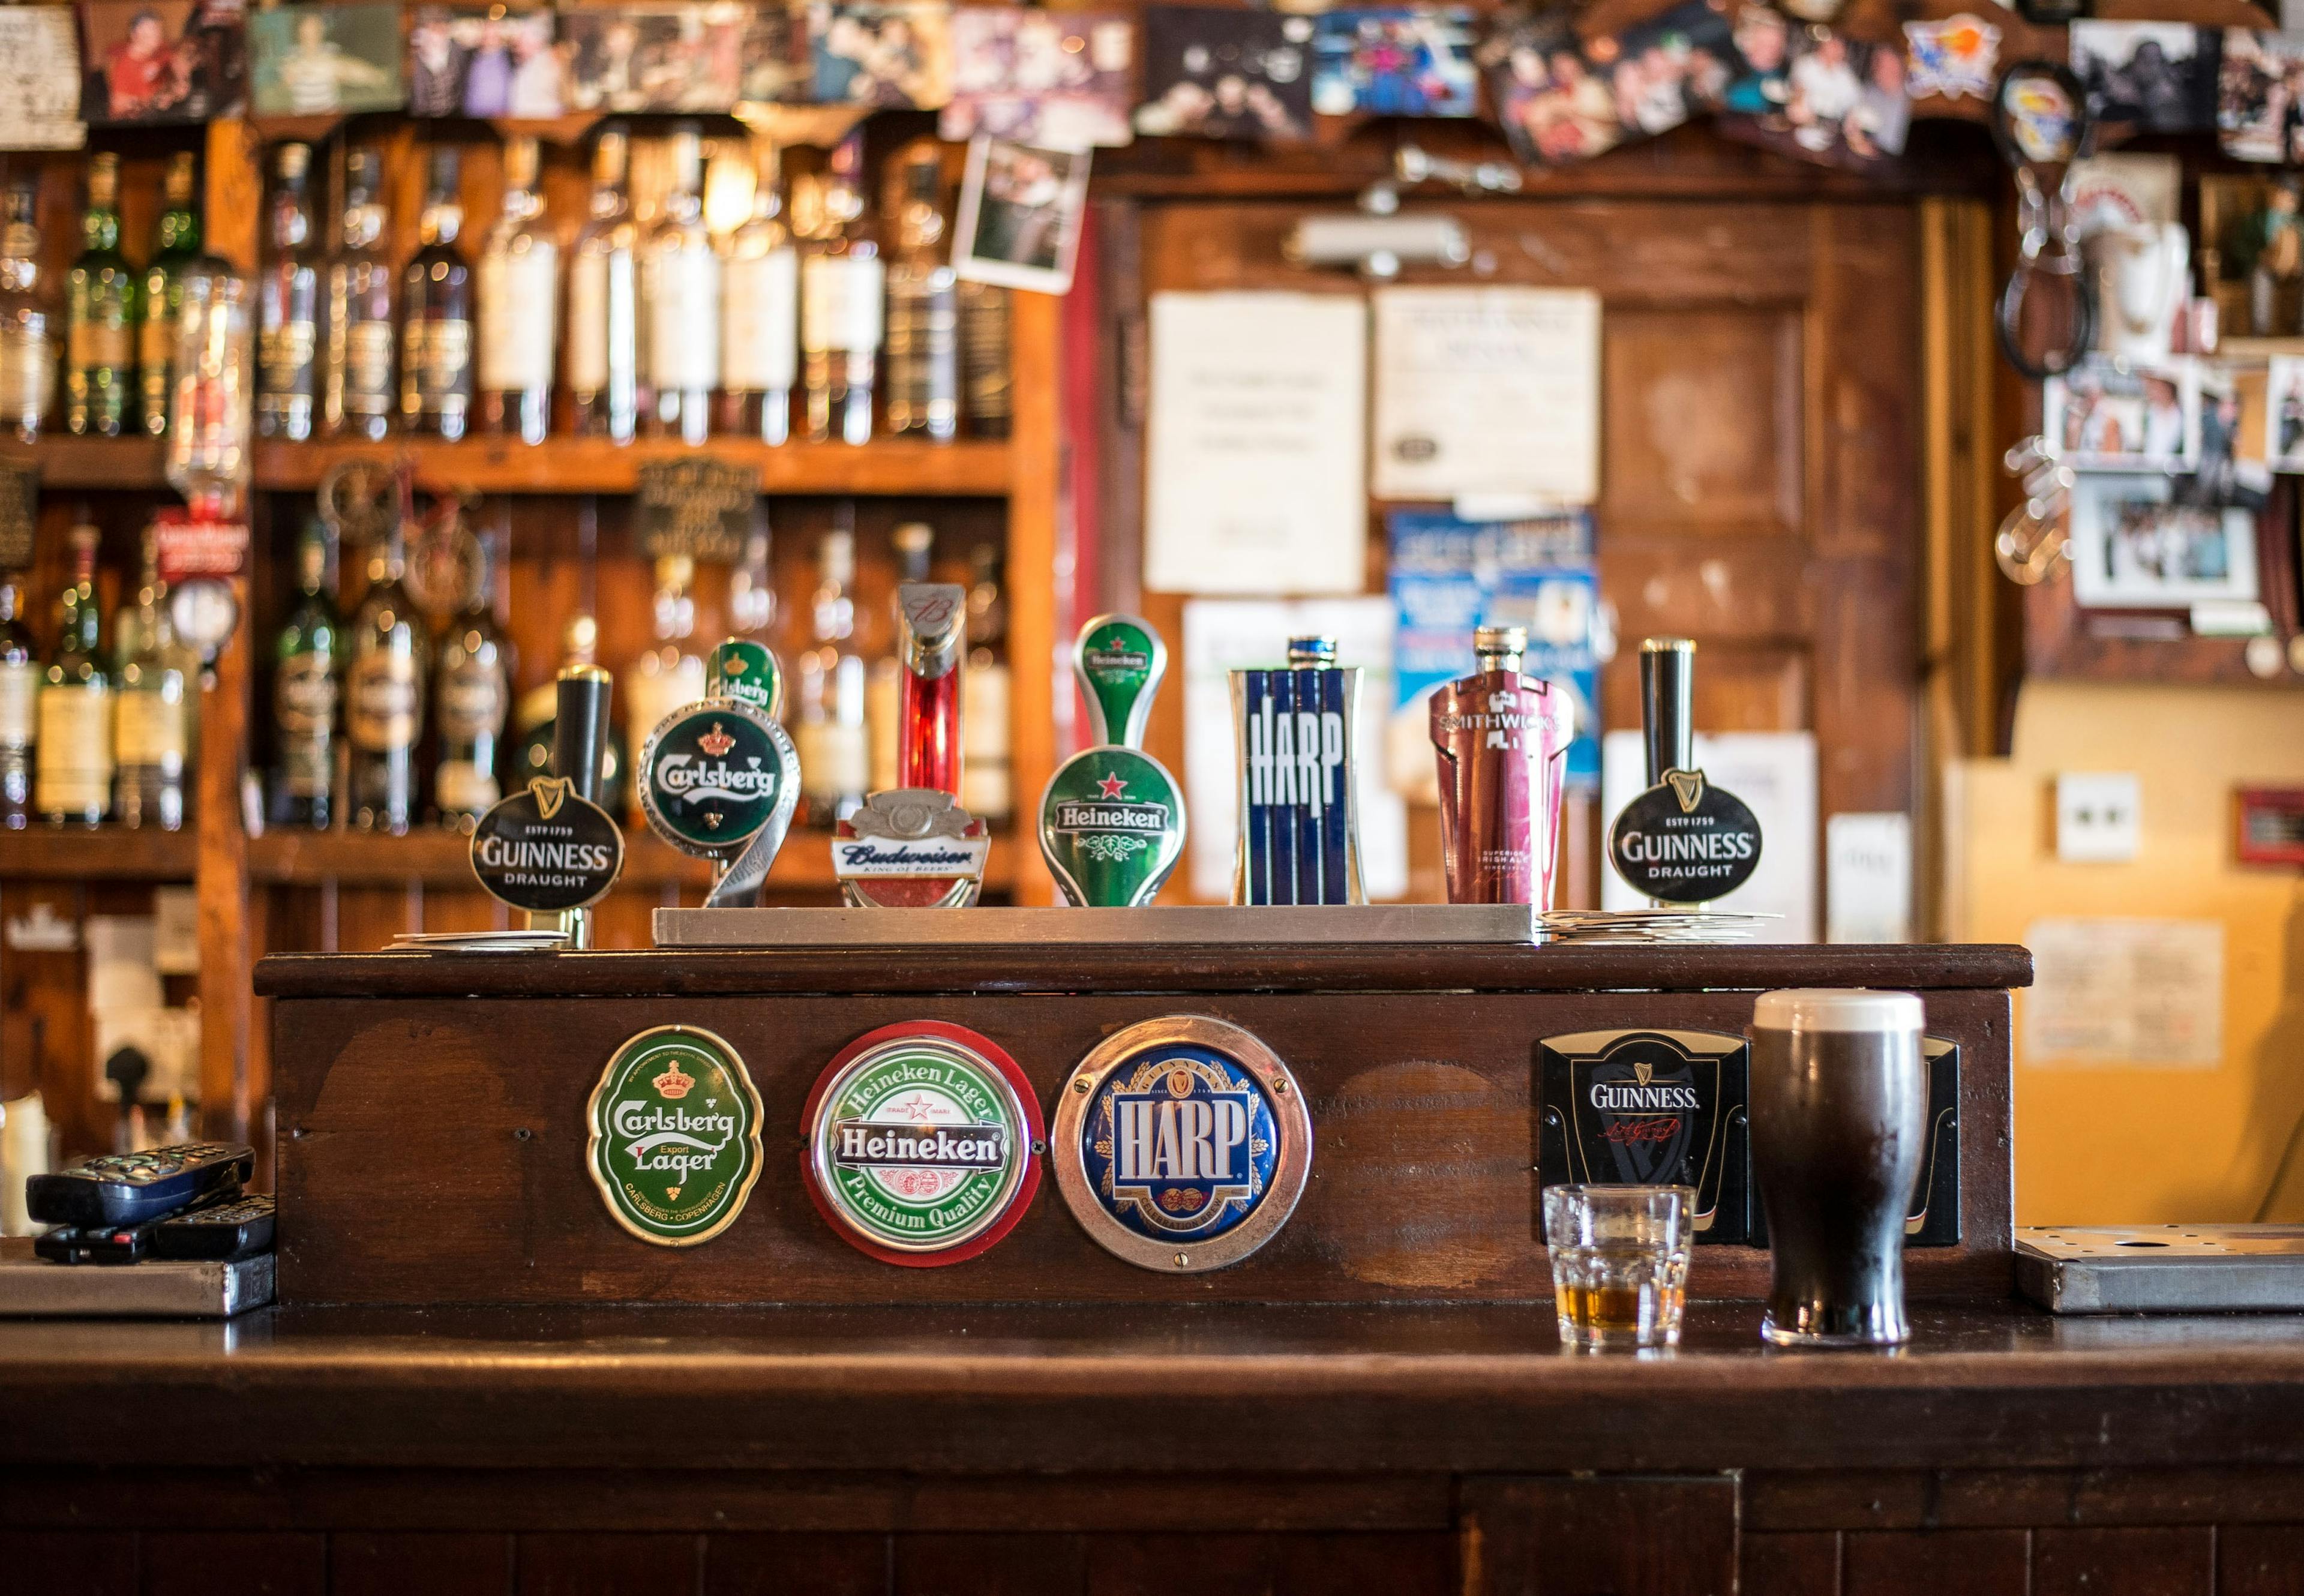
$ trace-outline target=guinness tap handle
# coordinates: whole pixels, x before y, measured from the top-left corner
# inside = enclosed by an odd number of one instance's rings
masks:
[[[1681,638],[1649,638],[1641,644],[1640,664],[1648,786],[1661,785],[1665,770],[1694,768],[1692,688],[1695,641]]]
[[[559,672],[553,761],[555,775],[571,781],[573,793],[588,801],[597,802],[602,765],[609,735],[612,681],[607,672],[596,665],[576,664]]]

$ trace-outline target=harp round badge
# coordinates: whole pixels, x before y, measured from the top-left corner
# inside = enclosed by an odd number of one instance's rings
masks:
[[[743,1209],[761,1168],[761,1101],[738,1054],[724,1039],[698,1028],[670,1024],[641,1032],[622,1045],[609,1061],[589,1101],[588,1167],[613,1218],[638,1239],[663,1246],[688,1246],[708,1241],[726,1228]]]
[[[1300,1089],[1285,1065],[1259,1040],[1239,1026],[1201,1016],[1173,1016],[1125,1027],[1091,1050],[1064,1085],[1055,1113],[1050,1144],[1060,1190],[1076,1218],[1099,1245],[1126,1261],[1166,1273],[1204,1271],[1240,1261],[1264,1245],[1290,1218],[1308,1179],[1312,1150],[1311,1122]]]
[[[880,1261],[912,1267],[944,1266],[975,1257],[1002,1240],[1023,1216],[1038,1187],[1043,1122],[1029,1083],[1012,1058],[994,1042],[964,1027],[936,1022],[911,1022],[878,1028],[856,1040],[834,1057],[815,1084],[803,1113],[809,1140],[801,1158],[805,1184],[820,1214],[846,1242]]]

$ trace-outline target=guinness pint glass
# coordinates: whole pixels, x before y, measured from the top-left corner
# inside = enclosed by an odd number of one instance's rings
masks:
[[[1921,1054],[1922,1005],[1915,995],[1854,990],[1790,990],[1765,993],[1757,1000],[1749,1074],[1751,1161],[1766,1214],[1774,1278],[1762,1327],[1764,1338],[1782,1346],[1866,1346],[1899,1344],[1909,1337],[1902,1263],[1904,1226],[1923,1156],[1927,1125],[1927,1079]]]

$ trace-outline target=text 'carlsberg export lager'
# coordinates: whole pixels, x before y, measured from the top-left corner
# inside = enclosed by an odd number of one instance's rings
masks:
[[[1567,690],[1521,675],[1527,632],[1520,627],[1482,626],[1474,632],[1478,671],[1436,690],[1430,703],[1430,734],[1437,752],[1443,848],[1449,901],[1460,904],[1527,904],[1546,911],[1553,905],[1565,756],[1573,734],[1573,710]]]

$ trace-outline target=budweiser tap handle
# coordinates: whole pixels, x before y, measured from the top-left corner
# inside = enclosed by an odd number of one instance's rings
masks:
[[[602,764],[608,739],[612,681],[607,672],[595,665],[570,665],[559,673],[553,762],[555,776],[570,780],[573,793],[588,801],[597,802]]]
[[[1696,645],[1692,640],[1675,638],[1650,638],[1642,642],[1640,661],[1648,784],[1651,787],[1660,785],[1667,769],[1693,769],[1692,678]]]

